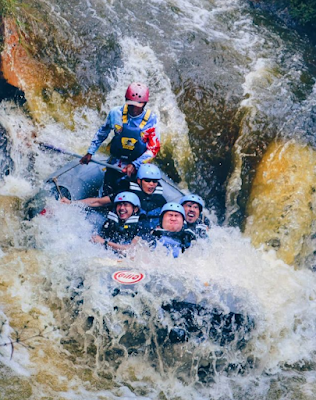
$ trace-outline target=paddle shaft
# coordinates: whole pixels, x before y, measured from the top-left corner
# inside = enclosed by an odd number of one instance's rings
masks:
[[[63,149],[60,149],[53,146],[49,144],[46,144],[41,142],[37,142],[38,145],[43,148],[57,152],[68,155],[73,156],[77,158],[82,158],[82,156],[76,153],[70,152]],[[122,169],[118,167],[105,162],[101,162],[91,159],[90,163],[91,162],[93,162],[97,164],[102,165],[108,168],[109,168],[122,172]],[[162,178],[163,182],[164,181],[177,190],[183,195],[183,193],[178,189],[174,183],[169,180]]]
[[[49,144],[41,143],[42,142],[37,142],[38,145],[43,148],[57,152],[67,155],[69,155],[80,159],[84,156],[79,155],[79,154],[67,151],[63,149],[57,148]],[[122,172],[122,170],[121,168],[110,164],[105,162],[102,162],[91,159],[90,163],[91,162],[116,170],[120,172]]]

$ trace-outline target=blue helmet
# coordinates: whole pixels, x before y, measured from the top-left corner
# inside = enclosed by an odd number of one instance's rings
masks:
[[[132,205],[136,207],[140,207],[140,202],[139,197],[135,194],[134,193],[125,191],[118,194],[116,196],[114,200],[114,204],[116,205],[117,203],[124,202],[128,202],[132,204]]]
[[[198,204],[200,209],[200,211],[201,213],[203,209],[205,204],[203,199],[200,196],[192,194],[190,194],[182,197],[179,202],[182,205],[187,202],[194,202]]]
[[[137,174],[137,178],[141,179],[148,178],[154,179],[157,180],[161,179],[161,173],[159,169],[156,165],[152,164],[141,164],[138,170]]]
[[[185,219],[185,211],[182,205],[178,203],[172,202],[168,202],[170,203],[166,203],[162,208],[160,213],[160,217],[162,217],[165,212],[168,211],[172,211],[181,213],[184,219]]]

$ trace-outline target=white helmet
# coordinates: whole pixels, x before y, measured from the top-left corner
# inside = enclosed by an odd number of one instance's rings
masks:
[[[120,203],[123,202],[128,202],[132,204],[132,205],[136,207],[140,207],[140,202],[139,197],[135,194],[134,193],[125,191],[118,194],[116,196],[114,200],[114,204]]]

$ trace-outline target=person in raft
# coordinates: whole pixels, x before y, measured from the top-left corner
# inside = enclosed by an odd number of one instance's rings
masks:
[[[155,165],[146,163],[141,165],[138,170],[136,178],[136,182],[130,181],[127,188],[124,188],[124,191],[129,191],[134,193],[139,197],[141,206],[140,215],[140,222],[142,229],[148,232],[155,228],[159,225],[159,217],[161,209],[167,202],[163,194],[163,189],[160,183],[161,175],[160,169]],[[95,198],[88,198],[75,201],[75,203],[90,207],[102,207],[111,205],[111,200],[115,198],[116,194]],[[68,204],[72,203],[72,201],[64,197],[60,201]]]
[[[140,200],[136,194],[129,192],[123,192],[116,195],[114,202],[114,211],[109,211],[107,215],[107,219],[103,226],[101,233],[92,237],[92,242],[103,244],[107,250],[109,248],[115,251],[123,250],[131,243],[135,236],[137,236],[139,232],[139,218],[138,214],[140,209]]]
[[[165,247],[172,252],[173,257],[176,258],[187,249],[191,246],[191,241],[197,239],[193,231],[185,227],[185,213],[184,208],[180,204],[173,202],[169,202],[162,207],[160,215],[160,226],[155,229],[151,232],[151,238],[147,239],[154,248],[160,243]]]
[[[167,202],[163,194],[163,188],[159,182],[161,178],[161,173],[158,167],[152,164],[142,164],[137,173],[137,178],[136,182],[130,182],[129,190],[138,195],[141,204],[141,208],[139,216],[140,226],[143,233],[148,233],[159,225],[159,220],[161,209]]]
[[[197,237],[202,238],[206,238],[210,225],[209,219],[202,214],[204,206],[204,200],[199,196],[194,194],[190,194],[182,197],[179,202],[183,207],[185,211],[185,216],[186,224],[187,228],[191,229],[196,235]]]
[[[151,249],[155,249],[159,243],[168,249],[169,253],[171,252],[174,258],[176,258],[187,249],[191,246],[191,242],[196,239],[195,234],[189,229],[185,228],[184,222],[185,212],[183,208],[179,203],[169,202],[162,207],[160,214],[160,225],[149,234],[146,232],[142,232],[141,228],[130,244],[120,244],[116,245],[115,250],[126,251],[136,247],[141,239],[148,242]],[[103,243],[100,239],[98,242]]]
[[[110,152],[111,156],[108,162],[113,165],[122,168],[122,172],[126,174],[128,178],[135,177],[137,171],[142,163],[148,162],[156,156],[160,149],[160,134],[156,115],[149,110],[145,108],[149,98],[149,89],[145,84],[138,82],[133,82],[128,87],[125,94],[125,104],[111,109],[104,124],[99,129],[96,133],[89,147],[87,154],[80,159],[80,164],[88,164],[92,157],[113,129],[114,136],[110,144]],[[119,183],[122,177],[121,173],[114,169],[108,168],[105,173],[104,180],[103,196],[116,193],[120,190]]]

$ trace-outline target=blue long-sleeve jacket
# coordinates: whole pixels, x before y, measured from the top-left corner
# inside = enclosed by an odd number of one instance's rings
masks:
[[[138,169],[141,164],[148,161],[156,156],[160,149],[160,133],[157,124],[157,116],[152,112],[146,124],[142,130],[142,139],[146,144],[147,149],[142,155],[131,163]],[[92,141],[88,150],[88,153],[93,155],[107,138],[113,129],[114,134],[119,134],[123,125],[122,117],[123,119],[123,105],[112,109],[109,113],[105,122],[96,133]],[[128,116],[127,125],[133,128],[137,128],[143,120],[146,110],[144,110],[143,113],[136,117]]]

